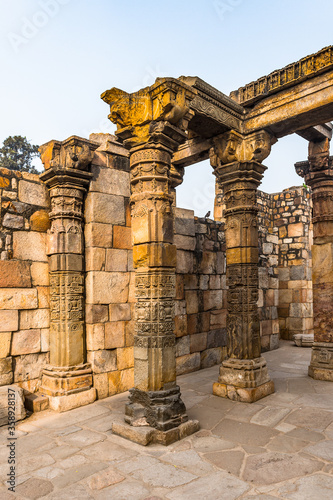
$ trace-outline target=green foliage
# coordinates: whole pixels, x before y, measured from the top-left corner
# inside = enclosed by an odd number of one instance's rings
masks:
[[[39,146],[30,144],[26,137],[18,136],[10,136],[3,141],[3,146],[0,150],[0,166],[11,170],[15,170],[37,174],[38,172],[35,167],[31,165],[33,158],[39,155],[38,150]]]

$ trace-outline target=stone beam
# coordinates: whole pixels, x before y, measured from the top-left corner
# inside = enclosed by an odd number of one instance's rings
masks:
[[[320,141],[327,139],[331,140],[332,136],[332,132],[333,126],[331,122],[329,122],[324,124],[315,126],[298,131],[297,134],[303,138],[309,141],[315,142]]]
[[[243,132],[246,134],[252,133],[257,130],[264,129],[269,131],[279,138],[299,131],[305,128],[316,126],[329,121],[333,120],[333,70],[302,82],[263,99],[254,106],[245,116]]]
[[[183,144],[179,146],[178,150],[174,153],[172,159],[172,163],[178,167],[185,167],[207,159],[209,159],[209,151],[213,144],[211,140],[207,139],[203,139],[199,137],[194,137],[196,138],[190,139]]]

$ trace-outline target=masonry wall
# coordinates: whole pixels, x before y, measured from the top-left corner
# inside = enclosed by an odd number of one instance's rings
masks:
[[[45,247],[47,230],[49,226],[48,212],[49,208],[49,200],[47,188],[41,184],[38,175],[16,172],[1,168],[0,173],[0,195],[1,199],[0,236],[0,385],[15,383],[32,392],[38,389],[41,370],[49,360],[49,288],[48,267]]]
[[[102,144],[96,151],[92,166],[93,177],[85,203],[86,327],[87,361],[93,365],[94,382],[99,398],[122,392],[133,386],[134,380],[133,338],[134,334],[134,271],[132,263],[132,242],[129,200],[130,194],[128,153],[112,141]],[[49,362],[49,289],[47,256],[45,251],[46,233],[49,226],[49,199],[47,190],[36,175],[22,173],[1,169],[0,174],[1,210],[0,245],[0,385],[15,383],[32,392],[38,390],[42,368]],[[304,188],[293,188],[274,195],[259,193],[259,297],[260,331],[263,351],[278,348],[279,338],[292,338],[293,333],[309,333],[312,327],[311,260],[310,248],[311,240],[311,209],[308,191]],[[224,228],[224,222],[196,218],[193,211],[175,208],[175,241],[177,249],[175,332],[176,338],[177,373],[181,374],[219,364],[226,354],[226,274]]]

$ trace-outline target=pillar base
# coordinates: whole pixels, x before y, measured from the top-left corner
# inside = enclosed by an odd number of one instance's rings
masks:
[[[149,426],[163,432],[177,427],[188,420],[186,412],[186,408],[180,397],[181,395],[179,385],[170,389],[158,391],[144,391],[134,388],[130,389],[129,401],[125,407],[125,422],[134,427]]]
[[[93,403],[96,399],[96,388],[90,388],[90,389],[82,391],[78,393],[71,394],[63,396],[49,396],[49,407],[54,410],[59,412],[63,412],[67,411],[83,406]]]
[[[189,420],[176,427],[165,431],[161,431],[149,426],[135,427],[124,422],[116,422],[112,424],[112,433],[144,446],[154,443],[160,444],[167,446],[192,434],[200,430],[200,426],[198,420]]]
[[[57,396],[65,396],[88,390],[93,386],[92,372],[91,365],[88,363],[69,367],[59,367],[47,366],[42,373],[42,380],[40,390],[41,393],[54,397]]]
[[[333,343],[314,342],[312,349],[312,356],[310,365],[308,371],[309,376],[317,380],[329,381],[333,381]]]
[[[268,373],[265,359],[262,357],[251,360],[246,360],[230,358],[221,363],[219,381],[213,384],[213,394],[222,397],[237,401],[252,403],[274,392],[274,383],[270,379]]]

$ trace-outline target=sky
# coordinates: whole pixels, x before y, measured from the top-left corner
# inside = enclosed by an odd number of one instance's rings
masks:
[[[150,84],[158,77],[198,76],[227,95],[239,87],[333,43],[332,29],[333,11],[333,0],[63,0],[0,0],[0,56],[1,66],[0,89],[0,144],[10,135],[25,135],[31,143],[40,145],[52,139],[63,140],[72,135],[88,138],[91,132],[114,133],[115,127],[107,118],[109,107],[99,98],[102,92],[114,86],[131,93]],[[307,158],[307,142],[295,134],[279,140],[264,163],[268,167],[260,189],[272,193],[303,182],[294,172],[294,163]],[[195,210],[195,215],[202,216],[214,206],[214,177],[208,161],[186,168],[183,184],[177,188],[177,206]]]

